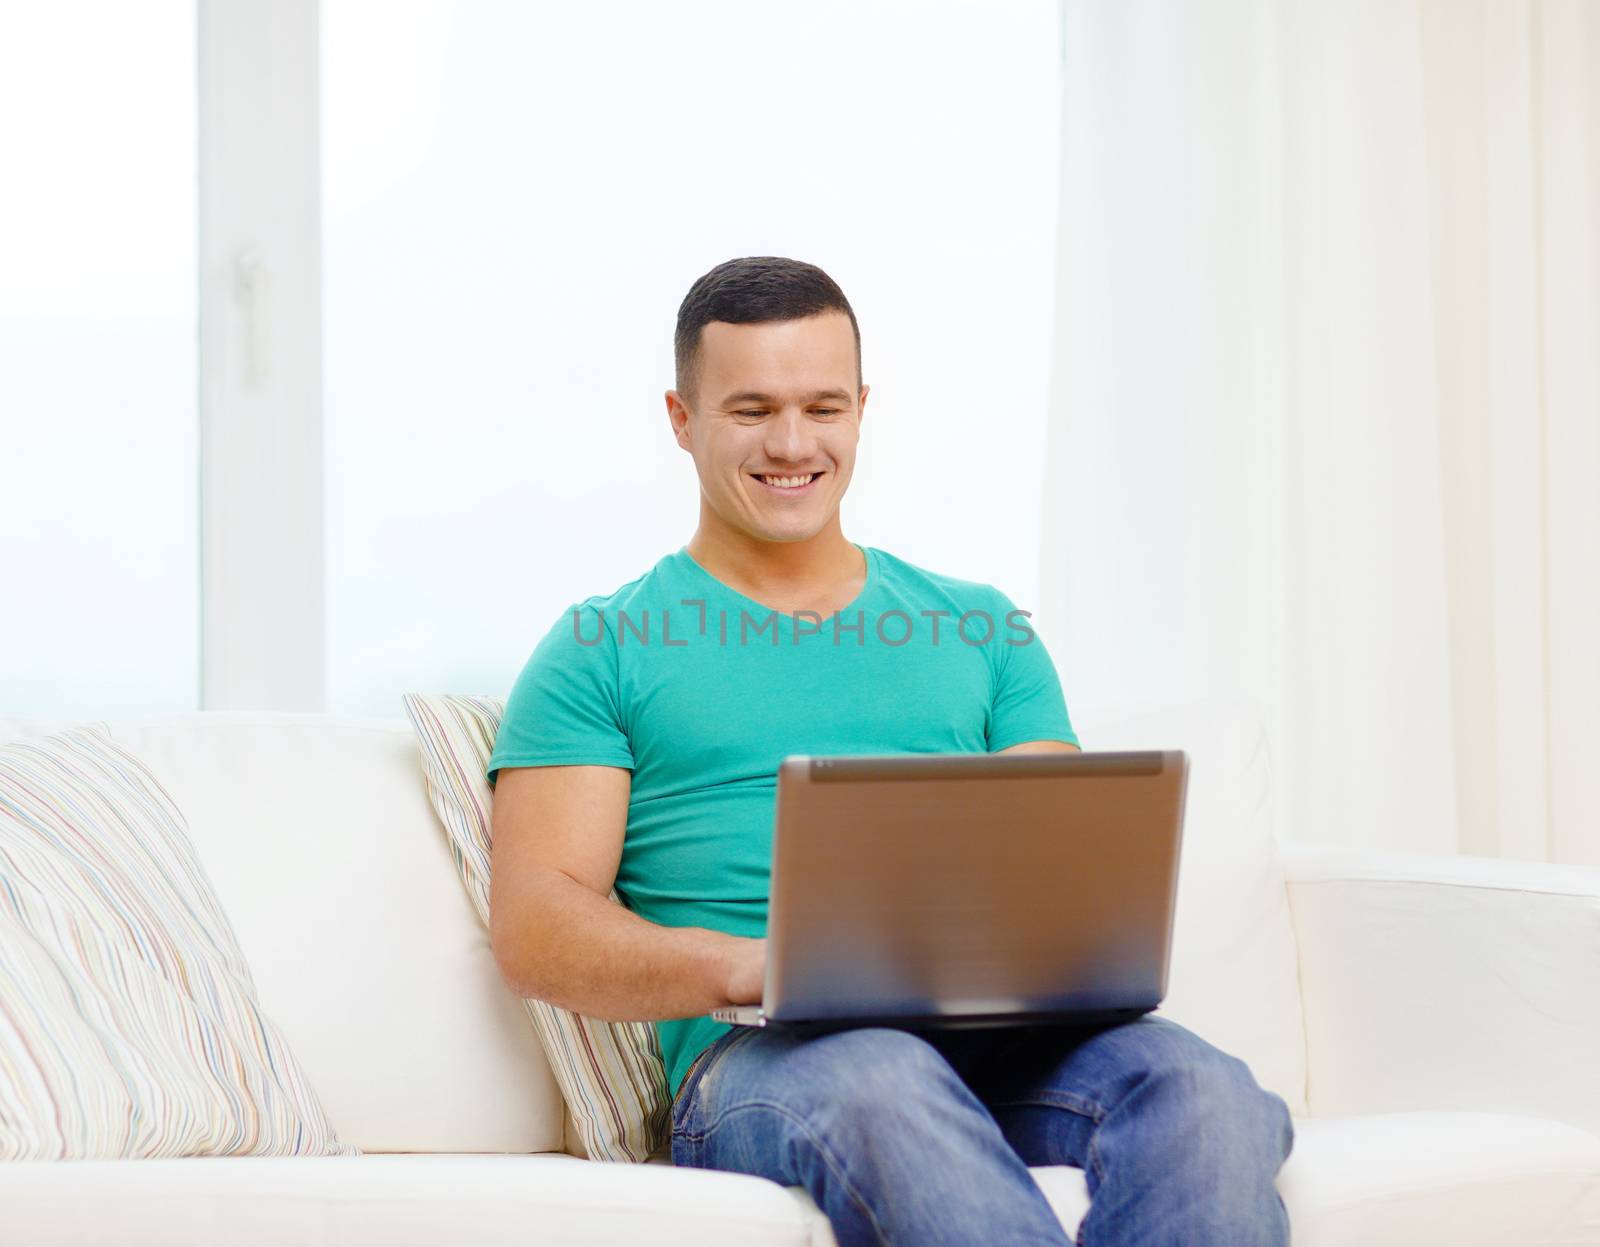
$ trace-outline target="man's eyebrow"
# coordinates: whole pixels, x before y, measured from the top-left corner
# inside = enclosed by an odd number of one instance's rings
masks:
[[[754,391],[743,391],[726,396],[721,402],[721,406],[725,408],[737,403],[746,402],[756,402],[773,403],[777,401],[772,395]],[[827,399],[848,403],[853,401],[853,395],[839,389],[824,389],[816,391],[805,397],[804,401],[809,403]]]

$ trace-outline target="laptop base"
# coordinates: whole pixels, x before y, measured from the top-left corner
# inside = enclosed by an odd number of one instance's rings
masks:
[[[860,1016],[818,1019],[774,1019],[766,1016],[759,1005],[713,1010],[712,1019],[732,1025],[766,1027],[801,1033],[818,1033],[863,1027],[882,1027],[906,1029],[968,1029],[1049,1025],[1102,1027],[1132,1020],[1152,1011],[1156,1006],[1065,1012],[1015,1012],[1000,1014],[960,1015],[940,1014],[934,1015]]]

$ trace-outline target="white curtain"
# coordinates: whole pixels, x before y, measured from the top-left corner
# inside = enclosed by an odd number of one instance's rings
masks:
[[[1057,656],[1070,701],[1099,706],[1247,691],[1264,707],[1273,749],[1279,836],[1299,842],[1600,863],[1600,4],[1579,0],[1210,0],[1194,3],[1065,0],[1063,5],[1062,172],[1055,355],[1038,625]]]

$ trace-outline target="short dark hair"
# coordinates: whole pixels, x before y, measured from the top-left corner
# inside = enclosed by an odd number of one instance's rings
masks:
[[[752,256],[728,260],[696,279],[679,307],[675,336],[676,389],[692,403],[698,401],[696,392],[700,379],[702,329],[713,321],[741,324],[798,319],[832,310],[844,312],[849,318],[855,338],[857,362],[856,390],[859,394],[862,376],[859,326],[850,303],[837,283],[817,266],[789,258],[773,256]]]

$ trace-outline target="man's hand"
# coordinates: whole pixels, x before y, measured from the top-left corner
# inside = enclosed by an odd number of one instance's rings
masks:
[[[726,993],[730,1004],[736,1005],[759,1004],[762,998],[766,956],[766,938],[730,937]]]

